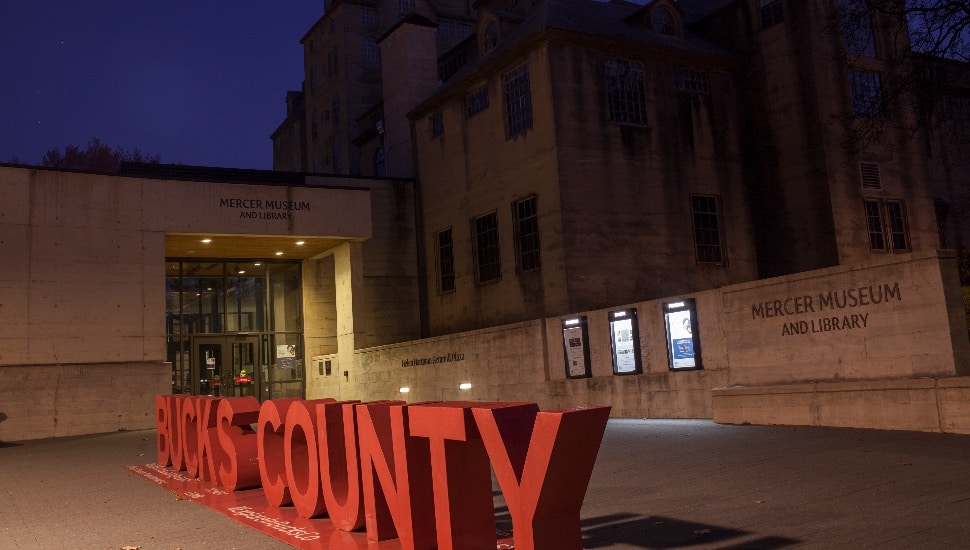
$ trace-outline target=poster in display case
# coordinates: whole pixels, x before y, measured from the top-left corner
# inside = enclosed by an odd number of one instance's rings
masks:
[[[696,305],[694,299],[685,299],[679,301],[663,303],[663,308],[667,341],[669,364],[670,370],[689,370],[702,368],[700,349],[699,333],[697,323]]]
[[[639,333],[636,308],[609,312],[609,319],[611,335],[614,374],[621,375],[642,373],[639,339]]]
[[[566,374],[567,378],[582,378],[591,376],[587,320],[585,316],[562,320],[563,340]]]

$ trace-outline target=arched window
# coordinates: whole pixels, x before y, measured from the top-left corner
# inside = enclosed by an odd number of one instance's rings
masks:
[[[651,12],[651,18],[654,30],[656,33],[675,36],[676,34],[676,27],[674,17],[666,7],[658,6]]]
[[[386,177],[386,161],[385,152],[383,147],[378,147],[374,154],[374,171],[375,177]]]

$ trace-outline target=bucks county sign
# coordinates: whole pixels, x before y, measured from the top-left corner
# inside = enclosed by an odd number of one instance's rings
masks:
[[[515,549],[581,550],[580,511],[610,411],[610,407],[585,407],[543,412],[533,403],[437,402],[410,405],[394,401],[362,403],[354,401],[279,399],[260,403],[253,397],[226,398],[182,396],[157,396],[156,401],[157,461],[160,470],[216,483],[225,490],[236,491],[260,487],[270,507],[293,506],[302,518],[324,518],[341,531],[366,530],[366,539],[373,543],[396,538],[408,550],[496,548],[496,536],[491,471],[495,473],[511,517]],[[316,533],[300,529],[297,539],[305,540]],[[237,506],[231,513],[253,513]]]

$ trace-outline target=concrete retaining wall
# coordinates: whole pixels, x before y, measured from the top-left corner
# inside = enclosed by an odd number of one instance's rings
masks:
[[[590,378],[567,379],[561,317],[355,351],[352,359],[334,368],[331,376],[320,376],[312,364],[307,396],[370,400],[397,399],[412,402],[449,399],[531,401],[546,409],[588,404],[613,406],[613,416],[655,418],[711,418],[724,423],[816,425],[970,433],[970,377],[963,377],[970,365],[970,346],[953,253],[941,252],[901,258],[882,258],[863,266],[840,267],[732,286],[690,295],[696,302],[703,370],[670,371],[662,305],[676,297],[578,313],[589,325]],[[642,374],[614,375],[609,312],[633,307],[638,311]],[[462,382],[471,383],[471,389],[459,390]],[[882,293],[877,300],[870,287]]]
[[[171,393],[171,364],[162,362],[137,363],[9,366],[0,366],[0,441],[13,441],[125,430],[154,428],[154,395]]]

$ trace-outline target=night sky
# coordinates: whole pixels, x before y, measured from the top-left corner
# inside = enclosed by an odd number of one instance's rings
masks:
[[[37,165],[47,150],[72,144],[83,146],[94,136],[108,145],[160,155],[162,161],[194,165],[272,169],[272,146],[269,137],[285,117],[285,91],[300,89],[303,78],[301,37],[323,13],[323,0],[193,0],[95,0],[87,2],[60,0],[0,0],[0,162],[18,161]]]

